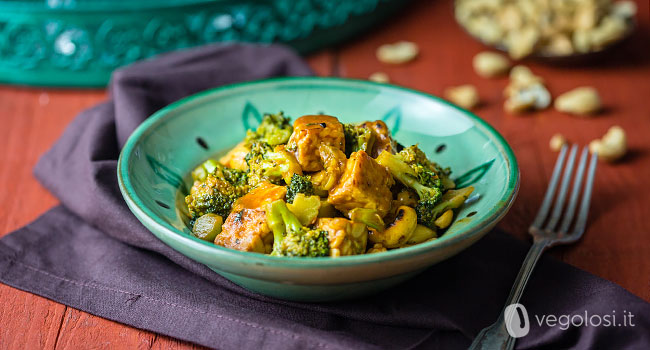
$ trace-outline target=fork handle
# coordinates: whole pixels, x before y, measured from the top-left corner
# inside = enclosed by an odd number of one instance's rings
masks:
[[[498,319],[495,323],[481,331],[474,340],[469,349],[471,350],[488,349],[509,350],[514,348],[515,339],[507,333],[504,314],[506,306],[513,304],[518,303],[523,293],[525,287],[540,256],[549,245],[550,241],[542,238],[538,239],[536,238],[533,244],[529,250],[515,281],[505,305]]]

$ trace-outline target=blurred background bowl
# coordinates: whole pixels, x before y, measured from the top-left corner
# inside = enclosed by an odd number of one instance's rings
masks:
[[[100,87],[106,85],[113,70],[126,64],[164,52],[210,43],[234,41],[265,43],[286,43],[303,54],[337,43],[366,29],[391,15],[409,1],[398,0],[138,0],[0,0],[0,83],[52,86],[79,87]]]
[[[533,52],[517,60],[532,60],[543,63],[562,65],[583,65],[595,63],[603,60],[630,38],[636,29],[636,5],[628,1],[614,1],[610,3],[603,2],[610,5],[611,12],[601,14],[601,16],[611,16],[623,21],[625,28],[617,39],[604,45],[585,52],[575,49],[575,42],[571,42],[573,46],[573,52],[565,55],[555,54],[549,48],[539,47],[545,38],[541,38]],[[503,23],[499,22],[498,14],[491,12],[487,15],[483,14],[482,19],[486,18],[490,25],[486,28],[477,29],[473,30],[469,28],[467,14],[461,15],[460,0],[454,0],[453,7],[453,14],[458,25],[471,37],[485,45],[509,55],[509,49],[503,42],[493,42],[495,38],[491,40],[481,36],[493,31],[487,29],[492,28],[492,22],[502,31],[500,40],[507,36],[507,31],[521,31],[523,27],[516,29],[505,29]],[[491,4],[486,11],[504,11],[508,8],[518,8],[511,2],[488,2]],[[621,5],[622,2],[627,2],[631,6],[619,6],[616,8],[626,7],[628,15],[614,14],[614,4]],[[549,13],[541,13],[533,12],[537,19],[532,23],[538,23],[543,18],[548,18]],[[555,34],[568,35],[569,40],[575,40],[571,33],[567,33],[566,27]],[[591,6],[588,2],[581,3],[577,2],[570,6]],[[538,24],[531,24],[539,31],[544,31]],[[530,0],[524,4],[534,4],[537,0]],[[558,5],[567,6],[570,2],[563,3],[558,1]],[[489,24],[482,21],[478,21],[475,14],[474,22]],[[594,28],[602,21],[604,17],[597,20]],[[521,19],[525,17],[524,13],[519,13]],[[479,4],[478,0],[471,5]],[[567,18],[573,18],[574,13]],[[488,4],[484,0],[482,4]],[[557,15],[557,11],[552,14]]]
[[[561,66],[574,66],[587,65],[602,62],[616,50],[620,48],[624,43],[628,41],[635,31],[636,25],[636,21],[631,21],[624,35],[618,40],[600,49],[588,52],[575,52],[569,55],[554,55],[550,53],[535,52],[521,60],[531,60],[545,64]],[[501,45],[492,45],[482,40],[478,37],[473,35],[460,24],[459,24],[467,34],[484,45],[502,52],[507,56],[508,52],[507,48]]]

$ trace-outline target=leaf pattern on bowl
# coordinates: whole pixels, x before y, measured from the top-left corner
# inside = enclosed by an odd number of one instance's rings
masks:
[[[261,122],[262,116],[256,107],[249,101],[247,101],[243,109],[241,118],[245,130],[255,129]]]
[[[179,188],[183,193],[187,193],[187,190],[181,176],[180,176],[170,169],[161,163],[153,157],[149,155],[146,155],[146,159],[150,167],[155,174],[164,181],[168,184],[175,188]]]
[[[477,182],[482,179],[492,166],[495,160],[494,158],[468,171],[454,180],[456,184],[457,188],[461,188],[469,186]]]
[[[387,125],[392,134],[396,134],[399,130],[400,125],[402,117],[401,109],[399,104],[391,109],[381,118]]]

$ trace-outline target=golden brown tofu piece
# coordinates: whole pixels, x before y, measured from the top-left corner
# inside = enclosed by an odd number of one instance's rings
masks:
[[[260,209],[243,209],[231,212],[222,227],[222,231],[215,239],[214,243],[228,248],[251,252],[264,253],[270,253],[272,249],[273,235],[266,223],[266,215],[264,210]]]
[[[233,212],[242,210],[243,209],[262,209],[265,205],[277,200],[285,198],[286,192],[286,187],[273,184],[269,182],[262,182],[252,190],[238,199],[233,203],[232,210]]]
[[[368,121],[360,125],[364,128],[367,128],[372,130],[375,134],[376,138],[370,154],[375,159],[381,152],[385,150],[393,154],[396,153],[396,143],[392,138],[390,130],[384,122],[380,120],[373,121],[375,122]]]
[[[324,115],[306,115],[295,120],[293,132],[287,144],[287,149],[294,153],[303,171],[311,172],[323,169],[323,165],[320,157],[319,148],[320,144],[324,143],[337,148],[343,152],[345,141],[343,126],[336,117]]]
[[[246,145],[247,144],[243,141],[232,149],[225,155],[219,159],[220,163],[228,167],[240,170],[248,170],[248,166],[245,159],[246,155],[251,151]]]
[[[284,199],[286,192],[286,187],[272,184],[268,182],[263,182],[251,191],[234,202],[231,212],[222,226],[222,231],[216,238],[213,243],[226,247],[243,251],[248,251],[262,253],[270,253],[272,248],[273,236],[266,223],[266,215],[264,209],[265,205],[279,199]]]
[[[361,223],[354,223],[347,219],[343,218],[319,218],[316,224],[317,228],[328,232],[330,251],[330,256],[335,257],[340,256],[361,254],[365,252],[367,242],[368,232],[366,225]]]
[[[337,185],[329,191],[328,201],[334,205],[337,209],[345,213],[355,208],[362,208],[375,209],[382,218],[391,208],[392,194],[389,188],[395,183],[387,169],[379,164],[364,151],[359,151],[351,154],[350,158],[347,162],[345,170]]]

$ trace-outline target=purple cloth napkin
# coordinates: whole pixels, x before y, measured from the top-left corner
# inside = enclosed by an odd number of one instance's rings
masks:
[[[528,247],[505,233],[495,231],[461,254],[437,265],[404,284],[376,295],[345,302],[310,304],[281,301],[248,292],[166,246],[141,225],[129,211],[119,192],[116,176],[117,157],[129,134],[152,113],[177,99],[205,89],[233,82],[285,75],[311,75],[311,71],[301,59],[283,47],[275,46],[230,45],[211,46],[170,54],[132,65],[114,74],[108,101],[82,113],[70,124],[62,137],[37,165],[35,175],[62,203],[31,224],[0,239],[0,281],[102,317],[210,347],[228,349],[291,349],[314,348],[345,349],[408,349],[415,348],[464,349],[479,330],[497,319]],[[517,349],[650,349],[650,305],[614,284],[550,258],[542,258],[530,281],[521,303],[527,307],[531,325],[530,333],[517,341]],[[621,323],[625,312],[631,312],[633,325],[613,327],[538,325],[536,319],[546,315],[582,315],[616,315]]]

